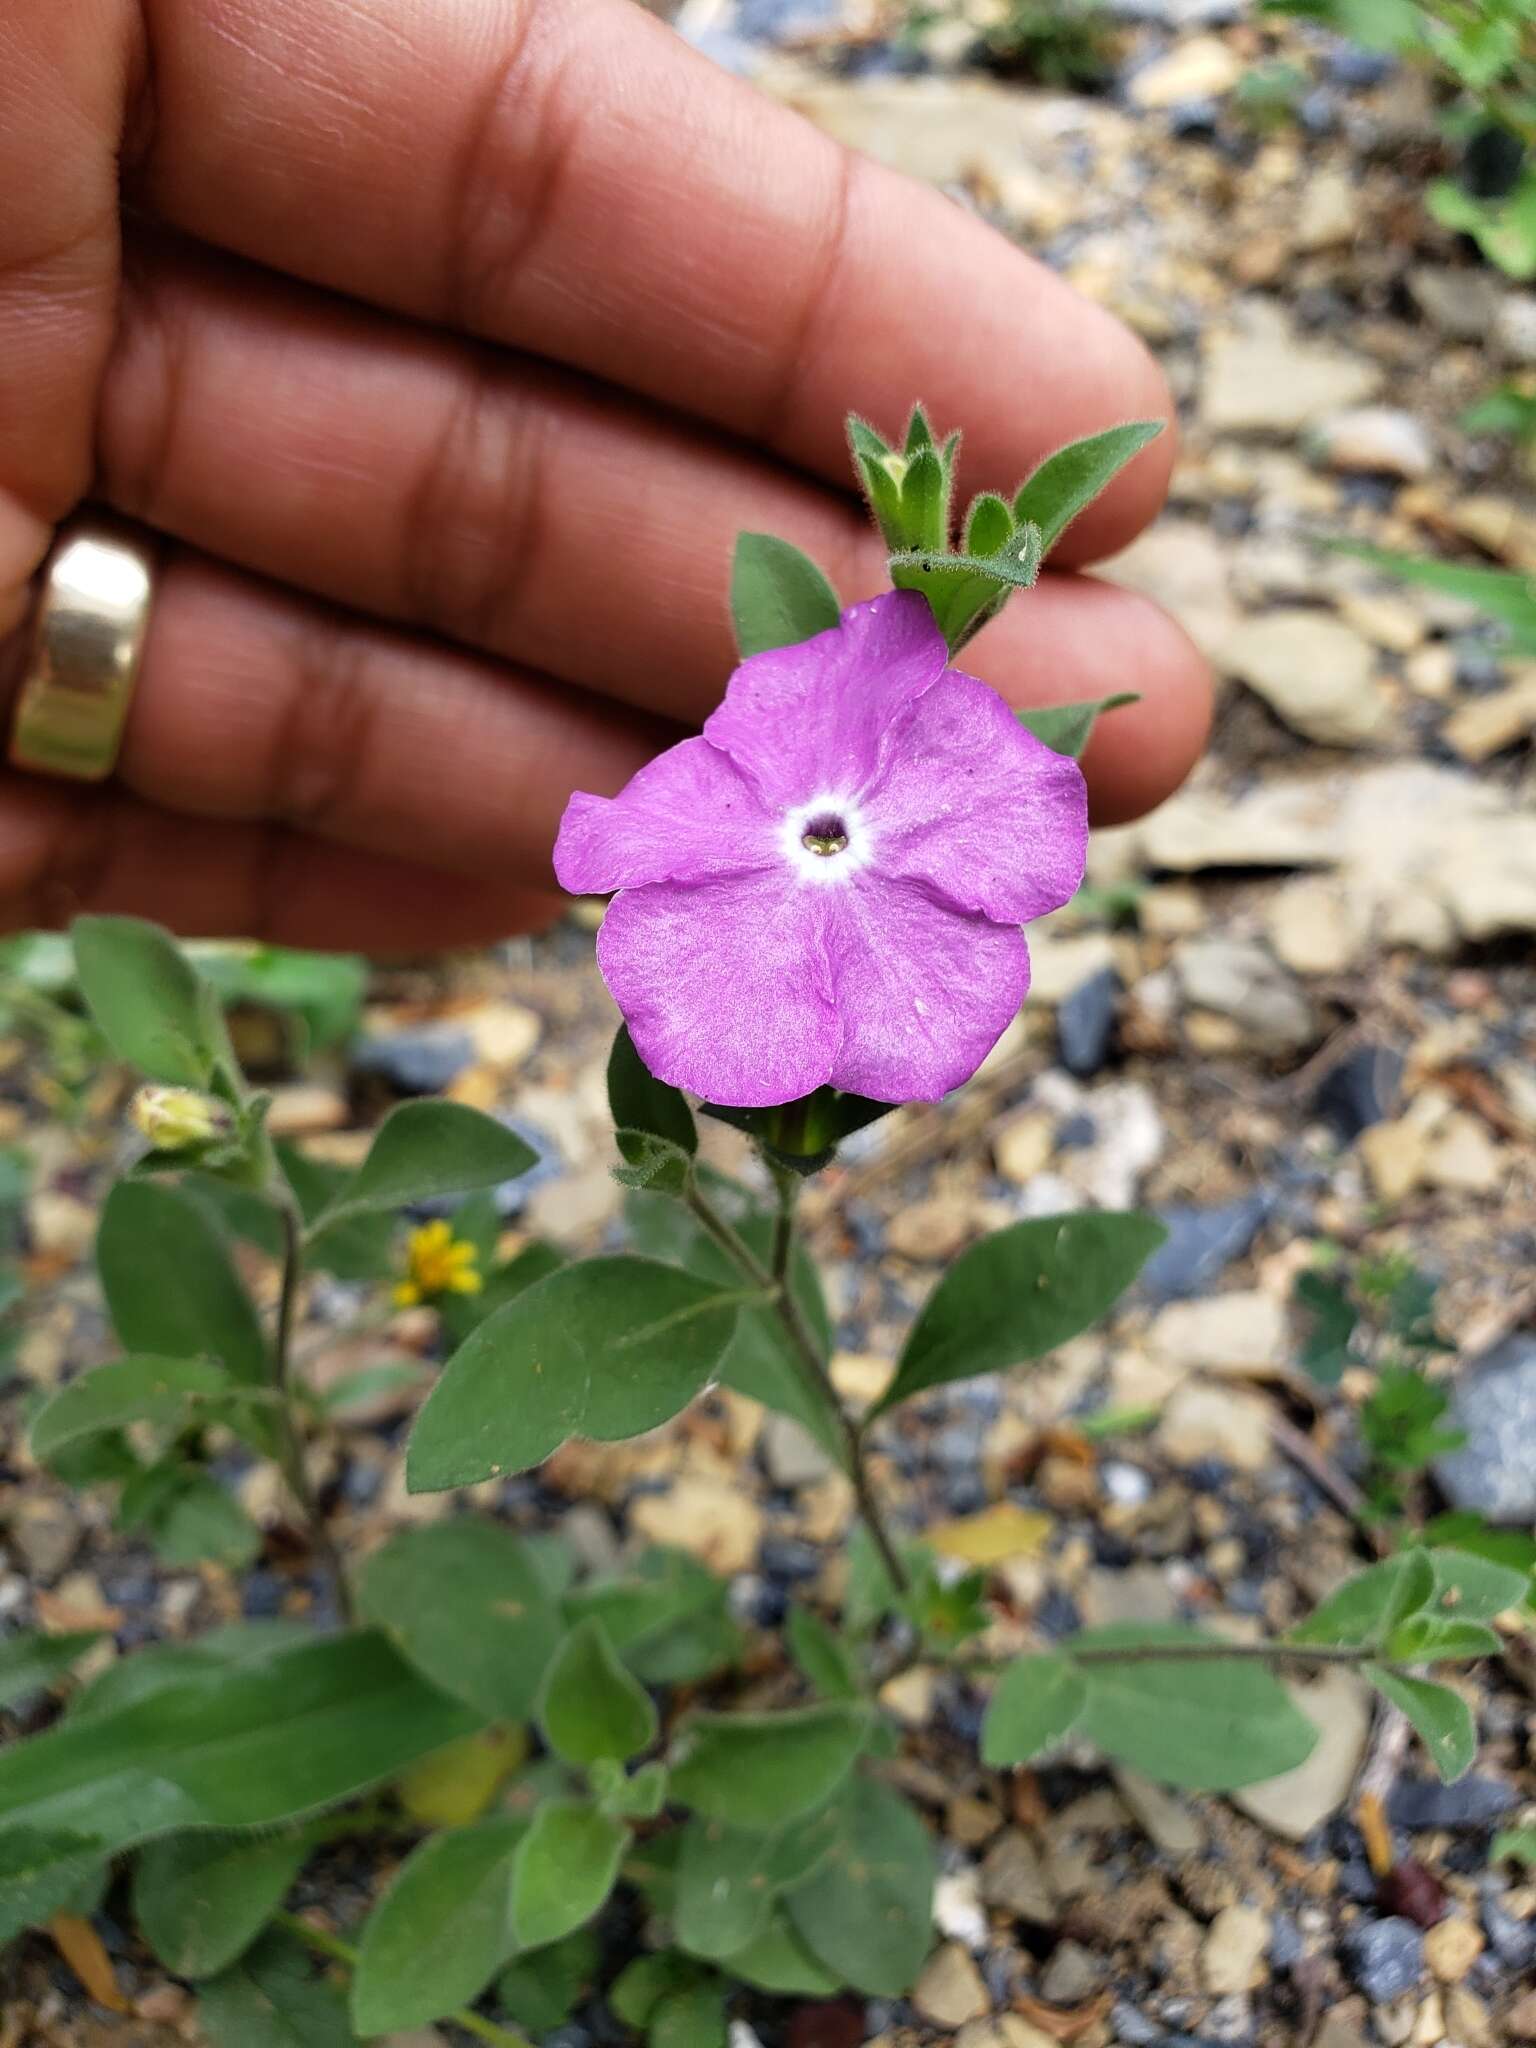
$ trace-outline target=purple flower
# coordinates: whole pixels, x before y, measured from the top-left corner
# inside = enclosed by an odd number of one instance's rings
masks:
[[[921,594],[896,591],[848,610],[837,628],[743,661],[703,730],[647,764],[615,799],[573,794],[554,852],[559,882],[574,894],[617,892],[598,935],[598,962],[643,1060],[657,1077],[722,1105],[759,1107],[791,1101],[825,1084],[887,1102],[936,1099],[971,1076],[1015,1013],[1029,986],[1029,955],[1020,925],[1065,903],[1081,883],[1086,843],[1086,791],[1078,766],[1032,737],[989,686],[947,667],[946,645]]]

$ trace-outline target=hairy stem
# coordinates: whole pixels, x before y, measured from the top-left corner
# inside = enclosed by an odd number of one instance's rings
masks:
[[[317,1953],[340,1963],[350,1971],[356,1971],[360,1952],[351,1944],[295,1914],[280,1911],[273,1915],[272,1924],[297,1938]],[[535,2048],[528,2036],[518,2031],[497,2025],[468,2009],[459,2009],[443,2015],[446,2021],[499,2048]]]
[[[756,1285],[769,1291],[772,1309],[783,1329],[804,1385],[815,1400],[834,1420],[843,1439],[848,1475],[854,1488],[857,1510],[871,1537],[893,1586],[903,1595],[910,1590],[910,1577],[887,1527],[864,1460],[862,1436],[857,1425],[844,1408],[831,1379],[828,1362],[795,1297],[791,1281],[794,1211],[798,1179],[792,1171],[770,1166],[778,1198],[770,1271],[710,1201],[692,1178],[685,1197],[692,1212],[712,1238]]]
[[[1371,1664],[1398,1675],[1411,1675],[1417,1667],[1410,1663],[1388,1659],[1367,1645],[1304,1645],[1274,1639],[1257,1643],[1214,1640],[1160,1644],[1148,1642],[1115,1646],[1107,1645],[1076,1648],[1068,1637],[1057,1646],[1062,1657],[1083,1668],[1148,1663],[1188,1663],[1245,1660],[1272,1664],[1290,1662],[1320,1666]],[[1000,1670],[1015,1660],[1011,1658],[982,1657],[959,1660],[975,1671]]]
[[[349,1581],[305,1467],[303,1439],[296,1414],[291,1377],[291,1351],[304,1263],[304,1223],[295,1201],[285,1188],[276,1194],[283,1231],[283,1263],[273,1345],[273,1382],[278,1398],[279,1466],[305,1522],[312,1549],[332,1580],[341,1617],[349,1625],[355,1618]]]

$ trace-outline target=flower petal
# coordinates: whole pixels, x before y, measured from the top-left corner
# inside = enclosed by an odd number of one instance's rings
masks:
[[[616,798],[607,799],[580,792],[573,794],[561,823],[553,858],[561,886],[573,894],[592,894],[669,880],[685,881],[754,869],[778,858],[773,823],[764,812],[752,785],[725,754],[701,737],[692,737],[667,750],[638,771]]]
[[[834,1087],[884,1101],[935,1100],[970,1078],[1017,1012],[1029,986],[1029,958],[1025,937],[1015,926],[961,913],[919,883],[865,871],[844,887],[816,892],[826,903],[826,944],[843,1036],[831,1075]]]
[[[644,1063],[659,1079],[726,1106],[757,1107],[791,1101],[828,1081],[840,1034],[822,935],[822,899],[832,892],[808,889],[783,868],[741,876],[717,877],[693,884],[663,883],[622,892],[609,907],[597,940],[598,963]]]
[[[873,834],[872,860],[880,872],[929,883],[958,906],[1007,924],[1019,924],[1058,908],[1074,894],[1082,881],[1087,841],[1087,786],[1076,762],[1051,750],[1022,726],[999,695],[977,679],[953,671],[912,706],[892,739],[879,785],[865,797],[864,813]]]
[[[780,812],[824,796],[852,799],[877,775],[883,739],[902,709],[943,675],[948,651],[924,598],[915,592],[892,592],[846,610],[839,625],[798,644],[753,655],[734,671],[723,702],[704,724],[706,739],[726,752],[753,782],[766,805]]]

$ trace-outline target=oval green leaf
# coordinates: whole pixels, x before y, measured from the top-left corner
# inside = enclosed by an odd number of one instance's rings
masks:
[[[738,647],[742,657],[798,643],[839,624],[840,609],[836,593],[818,566],[792,544],[772,535],[745,531],[737,536],[731,576],[731,609]]]
[[[133,1914],[149,1946],[169,1971],[193,1979],[214,1975],[232,1964],[250,1945],[282,1902],[309,1852],[312,1837],[303,1829],[288,1829],[268,1836],[183,1834],[145,1845],[135,1864],[132,1887]]]
[[[445,1489],[535,1467],[573,1434],[609,1441],[637,1435],[680,1413],[714,1375],[733,1334],[740,1292],[727,1292],[676,1268],[626,1255],[584,1260],[557,1270],[477,1327],[450,1360],[416,1424],[407,1455],[407,1484],[413,1492]]]
[[[493,1187],[526,1173],[537,1163],[537,1155],[523,1139],[495,1119],[460,1103],[416,1100],[399,1105],[383,1121],[362,1165],[311,1227],[317,1231],[363,1211],[396,1208],[463,1191]]]
[[[1066,1657],[1050,1654],[1020,1656],[1008,1667],[993,1694],[983,1724],[981,1743],[982,1762],[994,1768],[1027,1763],[1060,1740],[1070,1731],[1087,1701],[1087,1686],[1080,1671]]]
[[[114,1328],[126,1351],[153,1356],[217,1359],[236,1380],[265,1387],[269,1378],[267,1345],[252,1300],[236,1274],[227,1243],[205,1208],[162,1181],[124,1180],[113,1187],[104,1206],[96,1250],[100,1278]]]
[[[1044,548],[1049,551],[1074,518],[1107,487],[1119,471],[1163,431],[1163,422],[1148,420],[1127,423],[1065,445],[1040,464],[1016,494],[1013,510],[1016,521],[1032,521],[1040,530]]]
[[[870,1718],[865,1709],[833,1702],[779,1713],[701,1714],[693,1717],[679,1730],[672,1756],[671,1795],[704,1816],[767,1832],[822,1804],[849,1773],[869,1731]]]
[[[1420,1737],[1441,1779],[1449,1783],[1463,1776],[1475,1760],[1478,1746],[1476,1722],[1470,1708],[1458,1693],[1439,1683],[1393,1673],[1379,1666],[1367,1664],[1365,1674],[1379,1693],[1403,1712]]]
[[[526,1829],[520,1821],[491,1819],[429,1836],[405,1861],[365,1925],[350,1995],[351,2020],[360,2035],[369,2036],[425,2025],[476,1999],[516,1946],[510,1924],[513,1857]]]
[[[570,1763],[582,1768],[605,1758],[621,1763],[649,1748],[657,1733],[656,1710],[648,1695],[618,1659],[599,1620],[590,1618],[576,1625],[556,1652],[546,1672],[538,1712],[538,1721],[550,1749]]]
[[[131,1357],[97,1368],[66,1384],[46,1403],[33,1422],[30,1439],[34,1455],[44,1462],[69,1443],[101,1431],[141,1421],[172,1430],[192,1421],[230,1420],[239,1428],[240,1420],[229,1374],[219,1365],[197,1358]]]
[[[1038,1358],[1086,1329],[1119,1297],[1167,1235],[1161,1223],[1141,1213],[1081,1212],[1026,1221],[1009,1227],[969,1248],[949,1269],[925,1305],[904,1346],[893,1383],[876,1408],[877,1413],[930,1388]]]
[[[76,919],[71,928],[77,976],[86,1005],[115,1053],[140,1069],[150,1080],[201,1089],[207,1085],[226,1046],[218,1002],[167,931],[155,924],[126,917],[90,916]]]
[[[515,1856],[512,1893],[513,1923],[520,1946],[533,1949],[563,1938],[597,1914],[612,1889],[629,1833],[620,1822],[579,1801],[549,1800],[539,1808]]]
[[[925,1827],[901,1795],[875,1780],[860,1778],[838,1803],[839,1835],[829,1855],[811,1875],[786,1896],[787,1913],[798,1936],[840,1982],[873,1996],[897,1996],[909,1989],[919,1973],[931,1941],[935,1861],[933,1843]]]

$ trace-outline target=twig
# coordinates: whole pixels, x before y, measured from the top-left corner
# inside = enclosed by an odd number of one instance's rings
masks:
[[[1351,1520],[1364,1544],[1378,1557],[1387,1556],[1393,1547],[1382,1529],[1369,1521],[1366,1497],[1343,1472],[1317,1448],[1306,1434],[1282,1417],[1273,1417],[1269,1424],[1270,1436],[1277,1449],[1303,1472],[1323,1494]]]
[[[296,1937],[316,1952],[342,1964],[350,1972],[355,1972],[359,1961],[359,1951],[349,1943],[295,1914],[280,1911],[273,1915],[272,1924]],[[460,2008],[441,2016],[449,2023],[475,2035],[498,2048],[534,2048],[532,2041],[523,2033],[499,2026],[467,2008]]]
[[[291,1379],[291,1348],[303,1273],[304,1223],[294,1200],[284,1191],[277,1197],[285,1244],[273,1346],[273,1386],[279,1398],[278,1417],[279,1446],[278,1461],[303,1518],[313,1548],[333,1582],[339,1613],[350,1624],[355,1618],[350,1586],[339,1554],[305,1468],[303,1439],[296,1420]]]
[[[695,1180],[690,1180],[685,1199],[702,1226],[756,1286],[768,1290],[773,1311],[785,1332],[802,1381],[813,1400],[833,1418],[844,1441],[847,1473],[853,1486],[858,1511],[876,1546],[888,1576],[899,1594],[910,1592],[910,1576],[888,1531],[865,1464],[861,1431],[843,1405],[830,1376],[827,1361],[799,1306],[790,1278],[797,1177],[787,1169],[771,1168],[778,1199],[773,1252],[774,1270],[770,1271],[702,1192]]]

